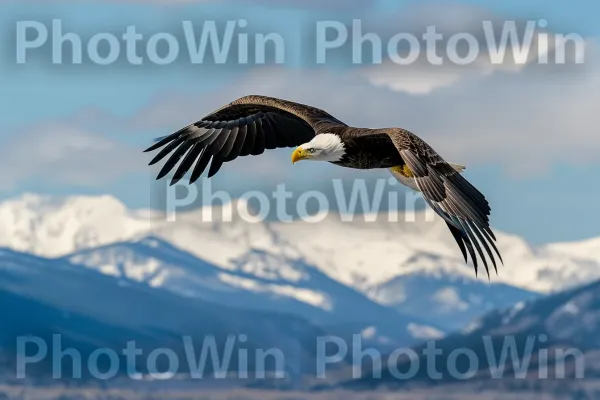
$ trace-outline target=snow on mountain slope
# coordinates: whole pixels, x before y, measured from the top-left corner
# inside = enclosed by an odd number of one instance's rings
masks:
[[[302,316],[308,320],[344,334],[344,327],[351,323],[361,326],[374,326],[379,334],[394,338],[393,345],[404,345],[423,338],[416,336],[408,327],[419,324],[430,329],[436,329],[432,324],[418,316],[406,317],[394,310],[372,301],[362,294],[330,278],[314,267],[301,261],[273,255],[260,250],[253,250],[236,260],[230,269],[220,268],[181,250],[156,237],[149,237],[138,241],[117,243],[81,251],[60,259],[70,264],[79,265],[128,281],[142,282],[154,287],[165,289],[185,297],[197,298],[238,309],[248,309],[264,311],[274,311]]]
[[[135,282],[119,279],[57,259],[47,259],[0,248],[0,319],[4,325],[0,333],[0,375],[10,370],[13,382],[15,366],[7,368],[2,354],[5,350],[13,359],[18,353],[15,347],[18,342],[16,338],[33,335],[52,343],[52,334],[61,334],[62,349],[76,348],[83,361],[88,359],[90,353],[100,348],[110,348],[119,355],[128,343],[135,342],[136,352],[138,371],[143,371],[146,365],[145,358],[158,348],[173,350],[181,361],[185,359],[186,351],[182,337],[189,337],[196,349],[201,347],[206,336],[215,338],[218,348],[222,349],[229,335],[245,334],[247,341],[242,346],[252,358],[255,349],[279,349],[286,355],[285,368],[295,371],[298,364],[316,365],[316,339],[330,333],[301,318],[279,312],[260,311],[230,307],[198,299],[193,301],[166,291]],[[224,367],[233,370],[239,365],[237,361],[240,345],[235,342],[231,362],[223,363]],[[55,367],[55,358],[46,356],[48,366]],[[183,375],[187,363],[182,363],[177,368]],[[248,366],[258,365],[250,357]],[[62,360],[65,366],[70,362],[68,357]],[[169,370],[162,365],[159,370]],[[84,374],[90,370],[82,368]]]
[[[360,380],[351,379],[351,371],[341,375],[346,389],[374,389],[399,390],[408,387],[415,392],[421,385],[434,386],[452,382],[456,386],[468,382],[478,389],[473,398],[484,398],[481,393],[490,393],[489,388],[505,387],[517,394],[515,398],[528,398],[529,389],[538,393],[556,393],[558,388],[573,388],[574,382],[595,379],[600,375],[600,281],[580,287],[518,304],[506,309],[492,311],[474,322],[469,328],[432,342],[420,344],[412,349],[419,358],[405,357],[397,362],[387,364],[376,377],[367,371],[369,366],[363,364],[365,373]],[[434,363],[426,363],[430,353],[425,348],[435,349],[437,368],[430,368]],[[456,362],[457,348],[463,354],[471,354],[467,359],[476,361]],[[584,396],[566,394],[566,398],[598,398],[597,393]],[[469,371],[468,376],[451,372],[447,365],[456,365],[456,371]],[[411,370],[410,379],[403,379],[397,372]],[[431,370],[437,370],[436,375],[431,374]]]
[[[402,214],[397,222],[388,222],[387,213],[379,215],[375,222],[365,222],[365,216],[356,216],[354,222],[341,222],[339,215],[328,215],[319,223],[297,221],[290,223],[248,223],[241,220],[234,210],[233,222],[222,221],[222,216],[229,206],[178,213],[176,222],[170,222],[160,213],[152,212],[130,211],[119,201],[109,196],[57,199],[33,195],[27,195],[0,204],[0,245],[45,256],[60,256],[82,249],[154,235],[222,268],[235,268],[235,261],[253,249],[293,259],[301,259],[315,266],[333,279],[374,296],[377,288],[399,276],[418,273],[432,276],[453,275],[476,280],[472,268],[464,265],[459,251],[442,221],[425,222],[424,213],[417,213],[415,222],[407,222]],[[492,274],[492,283],[503,283],[534,291],[549,292],[587,282],[600,277],[600,251],[595,250],[599,239],[578,243],[555,244],[533,248],[517,236],[497,232],[500,247],[506,266],[499,266],[499,275]],[[488,280],[480,275],[480,281],[485,284]],[[212,215],[212,221],[207,222],[207,215]]]
[[[28,194],[15,199],[0,203],[0,245],[21,251],[49,257],[63,255],[80,249],[93,247],[116,241],[129,239],[137,233],[151,228],[150,219],[141,217],[130,211],[118,200],[110,196],[91,197],[79,196],[62,199]]]
[[[449,274],[444,276],[434,277],[416,273],[398,276],[378,288],[374,297],[378,302],[393,307],[403,315],[424,316],[451,330],[457,330],[463,328],[481,315],[494,309],[510,307],[520,302],[529,301],[542,295],[501,283],[486,283],[468,278]]]

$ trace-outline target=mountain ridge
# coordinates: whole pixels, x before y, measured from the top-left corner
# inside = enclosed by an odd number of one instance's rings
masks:
[[[235,308],[244,308],[269,312],[276,311],[300,316],[320,326],[336,327],[351,323],[364,327],[360,330],[373,326],[377,329],[378,339],[388,338],[390,345],[409,343],[423,337],[414,338],[409,329],[411,323],[432,329],[441,329],[419,316],[406,316],[391,308],[372,301],[363,294],[330,278],[314,267],[297,260],[291,260],[259,250],[252,250],[239,259],[235,260],[236,265],[230,269],[224,269],[177,248],[157,237],[149,237],[133,242],[121,242],[79,251],[58,259],[74,265],[78,265],[113,277],[164,289],[186,298],[212,302]]]
[[[353,223],[341,221],[338,215],[329,215],[317,224],[298,221],[288,223],[272,222],[246,223],[235,215],[230,222],[222,219],[229,214],[228,206],[208,207],[177,213],[175,222],[168,221],[164,213],[147,210],[131,210],[113,196],[76,196],[61,198],[29,194],[0,203],[0,217],[3,221],[0,231],[0,246],[48,257],[59,257],[76,251],[122,241],[129,241],[148,236],[157,236],[197,256],[223,268],[231,268],[233,260],[248,252],[252,248],[303,260],[318,267],[327,275],[372,297],[379,287],[399,276],[420,273],[434,275],[445,273],[476,280],[472,268],[466,265],[441,220],[427,222],[425,212],[418,212],[413,216],[400,215],[400,222],[387,222],[384,214],[373,223],[363,220],[374,216],[355,216]],[[556,243],[535,247],[517,236],[498,232],[498,245],[505,260],[505,266],[499,268],[498,276],[492,275],[491,282],[502,283],[537,292],[548,293],[585,283],[600,277],[600,257],[591,250],[600,238],[568,243]],[[242,201],[236,201],[231,208],[247,207]],[[482,284],[491,283],[479,277]]]

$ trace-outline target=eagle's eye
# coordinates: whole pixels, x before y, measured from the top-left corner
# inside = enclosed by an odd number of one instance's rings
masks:
[[[315,149],[314,148],[310,148],[306,150],[310,153],[314,153],[315,151]]]

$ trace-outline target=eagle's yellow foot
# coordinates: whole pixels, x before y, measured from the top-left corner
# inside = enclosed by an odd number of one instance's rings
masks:
[[[394,172],[398,173],[407,178],[411,178],[415,177],[411,169],[405,163],[405,165],[393,167],[390,169]]]

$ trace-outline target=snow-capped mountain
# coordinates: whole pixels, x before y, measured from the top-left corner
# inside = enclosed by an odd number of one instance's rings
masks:
[[[426,274],[412,273],[397,277],[378,287],[375,298],[382,304],[389,305],[401,313],[408,316],[426,316],[433,321],[449,330],[459,330],[484,313],[497,309],[507,308],[517,303],[540,297],[540,294],[501,283],[486,283],[465,277],[449,274],[433,277]]]
[[[422,271],[433,276],[448,273],[474,278],[472,269],[463,265],[462,259],[443,222],[437,218],[432,222],[425,222],[425,212],[410,217],[400,214],[398,222],[389,222],[387,212],[380,215],[355,216],[353,222],[342,221],[338,214],[328,215],[317,223],[298,221],[287,223],[252,223],[243,221],[236,210],[249,208],[248,204],[239,201],[227,206],[207,207],[193,211],[176,213],[176,221],[168,220],[164,213],[145,210],[129,210],[116,198],[109,196],[81,196],[57,198],[29,194],[0,203],[0,245],[43,256],[56,257],[102,245],[154,235],[221,267],[231,268],[235,261],[252,249],[260,249],[293,258],[302,258],[338,281],[367,292],[399,276]],[[534,291],[549,292],[584,283],[600,276],[600,238],[580,242],[551,244],[535,248],[517,236],[498,232],[499,246],[506,264],[499,268],[499,276],[492,275],[492,280]]]
[[[476,278],[471,267],[465,265],[459,251],[441,220],[427,221],[425,211],[411,217],[400,214],[397,222],[389,222],[388,213],[356,216],[351,223],[336,214],[318,216],[318,223],[301,221],[251,223],[243,220],[238,211],[248,209],[248,204],[240,201],[222,206],[177,213],[174,221],[161,212],[128,210],[119,200],[109,196],[56,198],[26,195],[0,204],[0,246],[48,257],[61,257],[91,249],[119,242],[132,242],[150,236],[160,239],[220,269],[219,283],[230,287],[249,285],[239,275],[240,271],[254,277],[276,276],[292,282],[302,272],[289,266],[297,262],[312,266],[330,280],[352,288],[380,303],[391,305],[400,310],[411,308],[410,297],[403,301],[398,282],[417,278],[437,281],[435,293],[424,289],[421,293],[429,293],[431,305],[445,302],[466,320],[493,307],[522,300],[531,294],[525,291],[552,292],[600,278],[600,252],[595,251],[598,239],[577,243],[553,244],[534,248],[517,236],[497,232],[499,248],[503,255],[505,266],[500,266],[498,276]],[[293,290],[263,286],[261,290],[274,290],[313,306],[326,307],[327,300],[308,287]],[[507,285],[526,290],[490,296],[489,299],[503,299],[500,303],[480,301],[456,282],[480,285],[488,290],[505,290]],[[127,272],[159,283],[161,277],[156,264],[139,262]],[[92,261],[96,256],[91,252],[88,260],[77,260],[84,265],[93,264],[104,273],[115,274],[116,262],[105,263]],[[243,262],[258,255],[265,259],[260,262]],[[186,278],[181,276],[178,283],[184,286]],[[514,297],[510,293],[521,293]]]
[[[289,259],[259,250],[254,250],[235,260],[230,269],[223,269],[183,251],[156,237],[149,237],[137,241],[116,243],[76,252],[60,259],[75,265],[80,265],[123,280],[144,283],[150,286],[165,289],[184,297],[197,298],[226,306],[263,311],[274,311],[301,316],[312,322],[342,335],[371,328],[373,332],[372,342],[389,345],[407,345],[425,337],[414,330],[414,326],[420,326],[442,334],[441,329],[415,314],[409,317],[400,314],[395,310],[372,301],[363,294],[332,279],[316,268],[300,260]],[[355,330],[350,331],[344,328],[351,324]]]
[[[295,368],[300,361],[311,360],[316,356],[315,340],[328,333],[302,318],[277,312],[255,311],[229,307],[198,299],[193,301],[166,291],[135,282],[109,276],[61,260],[41,258],[0,248],[0,319],[4,327],[0,332],[0,375],[6,372],[2,370],[4,353],[13,363],[16,350],[17,338],[32,335],[51,343],[55,334],[60,334],[63,348],[74,348],[83,353],[82,359],[96,349],[107,347],[119,354],[132,340],[141,351],[139,361],[143,371],[145,358],[155,349],[168,348],[184,358],[186,336],[198,348],[202,348],[207,337],[214,337],[218,346],[222,346],[230,336],[246,335],[243,342],[235,341],[235,348],[262,349],[278,348],[290,357],[288,367]],[[48,357],[46,367],[54,362],[52,357]],[[238,352],[234,350],[232,356],[236,361]],[[182,363],[180,372],[185,374],[185,367]],[[239,364],[232,360],[231,369]],[[15,370],[12,366],[9,370],[13,377]],[[63,363],[69,365],[68,357]],[[210,373],[209,364],[205,372]]]
[[[509,388],[523,393],[532,387],[539,392],[552,392],[564,388],[575,390],[571,384],[600,377],[600,281],[594,283],[527,302],[522,302],[504,310],[495,310],[475,321],[467,328],[439,340],[419,345],[412,349],[419,355],[421,363],[406,358],[399,361],[396,365],[388,363],[376,378],[365,369],[365,377],[354,381],[346,373],[345,384],[352,389],[385,387],[396,389],[401,386],[438,385],[450,382],[472,384],[480,393],[492,388]],[[427,346],[436,350],[437,377],[429,369],[435,364],[425,361],[430,354],[423,351]],[[408,365],[419,366],[409,380],[399,378],[397,371],[407,371]],[[451,372],[447,365],[454,365],[461,374]],[[471,354],[463,359],[455,358],[453,354]]]

